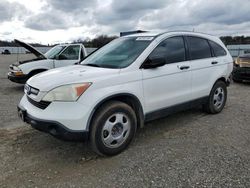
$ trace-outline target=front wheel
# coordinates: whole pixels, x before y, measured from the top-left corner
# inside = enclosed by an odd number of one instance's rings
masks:
[[[122,102],[116,101],[111,101],[100,107],[93,119],[91,126],[91,132],[90,139],[92,146],[93,150],[97,153],[101,155],[115,155],[121,152],[129,145],[133,138],[136,132],[137,125],[136,116],[134,110],[128,105]]]
[[[211,91],[207,103],[203,105],[203,109],[207,112],[213,114],[215,114],[221,112],[225,105],[227,98],[227,90],[226,83],[222,81],[217,81],[214,85]]]

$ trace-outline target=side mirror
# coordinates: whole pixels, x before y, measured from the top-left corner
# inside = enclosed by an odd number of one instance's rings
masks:
[[[54,58],[54,59],[59,60],[59,55],[55,55]]]
[[[142,67],[145,69],[156,68],[162,66],[164,66],[166,63],[165,58],[160,57],[156,57],[154,58],[148,58],[144,63]]]

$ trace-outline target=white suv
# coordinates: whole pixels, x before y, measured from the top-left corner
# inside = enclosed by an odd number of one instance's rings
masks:
[[[168,114],[201,104],[208,113],[215,114],[221,112],[226,102],[227,96],[227,91],[233,66],[233,60],[225,46],[217,37],[193,32],[168,32],[159,34],[147,33],[138,34],[122,37],[114,40],[88,57],[79,65],[55,69],[37,75],[28,80],[25,86],[25,93],[18,107],[20,116],[23,120],[39,130],[50,133],[55,136],[68,139],[83,138],[89,138],[94,150],[101,155],[113,155],[117,154],[126,148],[134,137],[137,129],[143,126],[145,122],[168,115]]]

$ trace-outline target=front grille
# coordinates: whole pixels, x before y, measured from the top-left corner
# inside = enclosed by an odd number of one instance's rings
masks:
[[[27,96],[28,101],[35,106],[41,109],[46,109],[49,105],[51,102],[44,101],[40,101],[40,102],[35,101],[29,97]]]

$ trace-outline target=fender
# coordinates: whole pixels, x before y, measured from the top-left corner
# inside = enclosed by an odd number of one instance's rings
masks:
[[[131,107],[135,110],[135,111],[138,123],[138,127],[142,128],[144,125],[144,121],[145,117],[144,115],[142,106],[140,101],[137,96],[134,95],[130,93],[118,93],[120,94],[115,94],[105,98],[100,101],[92,110],[88,119],[86,128],[88,132],[89,131],[90,131],[91,122],[94,115],[97,110],[101,105],[110,100],[114,100],[125,101],[130,98],[130,99],[134,100],[132,101],[134,106]]]

